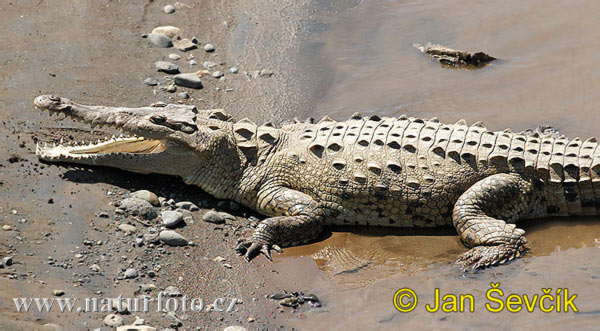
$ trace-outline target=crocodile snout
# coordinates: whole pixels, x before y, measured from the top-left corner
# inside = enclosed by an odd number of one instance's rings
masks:
[[[41,109],[53,109],[57,106],[61,104],[61,98],[53,95],[40,95],[34,99],[34,102],[35,106]]]

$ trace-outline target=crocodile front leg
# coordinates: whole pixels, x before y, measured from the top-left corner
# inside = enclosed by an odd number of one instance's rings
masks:
[[[270,248],[281,251],[280,246],[292,246],[315,239],[323,230],[324,224],[322,210],[316,201],[309,196],[301,192],[283,187],[272,187],[260,191],[258,197],[257,210],[266,215],[275,216],[266,219],[261,222],[250,237],[239,244],[235,249],[241,254],[245,254],[246,260],[250,260],[258,253],[262,253],[271,261]]]
[[[464,269],[470,267],[476,269],[503,263],[521,255],[526,249],[527,242],[524,236],[524,230],[517,228],[513,223],[520,218],[535,215],[536,211],[540,206],[539,194],[535,194],[539,189],[534,189],[534,183],[530,180],[515,174],[496,174],[479,181],[462,194],[455,205],[453,213],[453,222],[463,243],[471,249],[460,256],[456,262]]]

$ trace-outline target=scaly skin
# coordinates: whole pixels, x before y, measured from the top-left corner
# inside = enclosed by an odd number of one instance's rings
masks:
[[[270,122],[259,127],[248,120],[234,121],[220,110],[196,110],[193,106],[169,105],[140,108],[123,108],[78,105],[67,99],[41,95],[35,101],[37,108],[62,113],[91,124],[112,125],[143,138],[124,138],[87,146],[38,147],[37,153],[42,160],[104,165],[145,173],[152,172],[181,176],[186,183],[196,185],[218,198],[234,200],[267,216],[250,237],[239,244],[237,250],[249,259],[259,252],[271,260],[270,249],[280,250],[280,246],[298,245],[315,239],[326,224],[414,227],[454,225],[463,243],[471,248],[456,261],[464,267],[480,268],[505,262],[521,255],[527,249],[524,231],[513,224],[519,219],[559,215],[597,215],[600,210],[600,149],[595,139],[581,140],[534,133],[490,132],[480,122],[468,127],[463,120],[451,125],[440,124],[437,119],[423,120],[402,116],[398,118],[362,117],[356,114],[343,123],[326,118],[315,124],[295,122],[276,129]]]

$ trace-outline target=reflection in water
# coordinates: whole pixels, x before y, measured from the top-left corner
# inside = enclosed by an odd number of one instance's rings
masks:
[[[392,116],[403,113],[424,118],[436,117],[449,124],[463,117],[470,123],[483,120],[491,131],[509,127],[518,132],[544,124],[554,126],[567,136],[586,138],[599,133],[600,75],[596,69],[600,43],[600,31],[595,13],[600,12],[600,1],[580,1],[576,7],[571,2],[509,1],[480,3],[463,1],[363,1],[322,19],[329,29],[314,38],[322,53],[315,55],[315,62],[328,69],[322,72],[323,80],[331,82],[311,115],[317,118],[326,115],[343,121],[354,112]],[[599,255],[600,221],[598,217],[572,219],[527,221],[519,223],[526,231],[532,250],[526,257],[504,266],[475,273],[462,273],[452,263],[465,249],[452,228],[424,234],[422,228],[412,233],[394,229],[335,228],[328,238],[309,245],[287,248],[283,256],[312,256],[327,280],[313,285],[324,299],[325,308],[308,312],[308,318],[298,325],[304,328],[366,328],[397,329],[398,325],[449,328],[459,325],[494,328],[529,327],[596,327],[600,316],[600,264],[596,263]],[[568,287],[573,293],[579,293],[578,306],[583,314],[504,313],[492,314],[484,310],[485,293],[491,282],[500,282],[507,293],[539,293],[542,288]],[[397,313],[392,304],[393,292],[404,285],[410,287],[431,302],[434,287],[450,293],[471,293],[477,297],[476,312],[459,314],[429,313],[422,308],[406,314]],[[448,70],[424,56],[411,45],[429,41],[456,49],[482,50],[501,59],[479,70]]]

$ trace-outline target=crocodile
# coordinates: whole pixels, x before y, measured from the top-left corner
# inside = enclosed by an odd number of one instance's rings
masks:
[[[156,173],[180,176],[186,184],[195,185],[217,198],[233,200],[266,216],[234,249],[248,259],[262,254],[271,261],[271,251],[316,240],[326,225],[358,225],[392,227],[421,227],[454,226],[462,243],[468,248],[456,261],[464,269],[476,269],[501,264],[520,256],[529,249],[523,230],[516,226],[516,220],[553,216],[599,215],[600,211],[600,149],[595,139],[568,139],[561,135],[536,132],[489,131],[481,121],[468,126],[464,119],[448,126],[435,118],[426,120],[403,115],[396,118],[353,114],[348,120],[338,122],[326,116],[317,122],[293,120],[278,127],[271,123],[258,125],[247,119],[236,121],[222,109],[202,110],[190,105],[160,103],[148,107],[132,108],[82,105],[61,97],[42,95],[33,100],[38,109],[59,113],[94,126],[110,126],[130,135],[82,145],[37,145],[36,153],[40,159],[47,162],[72,162],[80,164],[114,167],[140,173]]]

